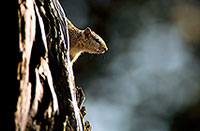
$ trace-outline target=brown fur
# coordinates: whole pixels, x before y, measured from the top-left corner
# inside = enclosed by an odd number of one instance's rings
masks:
[[[88,27],[84,30],[81,30],[76,27],[66,18],[68,23],[69,36],[70,40],[70,58],[73,64],[73,62],[75,62],[80,55],[81,53],[86,52],[95,54],[99,54],[103,53],[108,50],[108,49],[103,39],[98,35],[94,32]]]

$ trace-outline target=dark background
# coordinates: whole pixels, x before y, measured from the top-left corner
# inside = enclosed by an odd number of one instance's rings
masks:
[[[105,54],[99,55],[83,54],[74,65],[74,69],[76,84],[84,89],[86,96],[86,100],[85,105],[87,109],[87,113],[86,120],[90,121],[94,131],[167,131],[171,130],[176,131],[200,131],[200,36],[200,1],[196,0],[185,1],[183,0],[60,0],[65,9],[67,16],[73,24],[82,29],[88,26],[105,40],[109,49]]]

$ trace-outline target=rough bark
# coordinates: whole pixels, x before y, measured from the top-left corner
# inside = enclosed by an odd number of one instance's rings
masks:
[[[17,62],[17,78],[19,93],[17,100],[15,116],[14,118],[16,130],[66,130],[74,131],[85,130],[92,130],[88,121],[84,123],[83,119],[86,114],[85,107],[82,106],[85,96],[82,89],[75,86],[74,78],[71,64],[68,53],[69,45],[68,30],[65,18],[65,13],[57,0],[18,0],[18,12],[19,36]]]

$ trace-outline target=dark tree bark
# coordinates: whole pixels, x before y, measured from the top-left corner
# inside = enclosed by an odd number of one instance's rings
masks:
[[[16,109],[14,118],[16,131],[17,130],[67,130],[71,131],[92,130],[88,121],[84,123],[83,119],[86,114],[85,107],[82,107],[85,97],[82,89],[75,86],[74,78],[71,64],[68,53],[69,45],[68,30],[64,11],[57,0],[18,0],[18,29],[19,38],[17,56],[18,58],[16,62],[17,66],[17,82],[19,93],[16,102]]]

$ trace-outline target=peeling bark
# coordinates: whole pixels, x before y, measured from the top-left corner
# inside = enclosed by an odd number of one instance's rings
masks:
[[[57,0],[18,0],[19,8],[18,7],[19,39],[18,47],[19,46],[18,58],[17,80],[19,87],[19,95],[17,100],[15,116],[15,126],[16,130],[62,130],[77,131],[81,130],[90,131],[91,127],[88,121],[85,124],[83,119],[86,114],[86,109],[82,105],[85,99],[85,96],[82,89],[75,86],[73,72],[71,63],[69,59],[69,44],[68,30],[65,18],[65,13]]]

